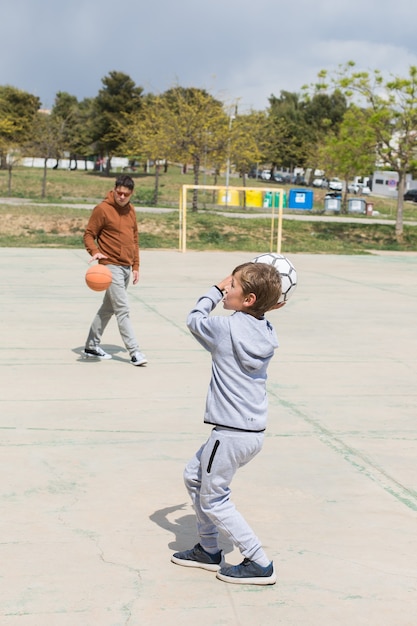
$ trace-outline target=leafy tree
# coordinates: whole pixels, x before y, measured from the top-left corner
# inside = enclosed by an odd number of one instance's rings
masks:
[[[236,115],[231,128],[231,158],[242,178],[244,187],[246,183],[246,177],[254,163],[259,163],[263,157],[265,151],[266,139],[266,126],[267,118],[265,112],[251,111],[250,113],[242,115]]]
[[[0,86],[0,151],[1,169],[8,168],[8,192],[11,193],[12,170],[15,163],[19,160],[21,152],[21,148],[30,135],[35,117],[40,105],[40,101],[38,97],[10,86]]]
[[[80,157],[85,158],[85,168],[87,168],[87,162],[86,158],[93,154],[93,126],[92,121],[94,117],[94,100],[90,98],[85,99],[79,103],[76,97],[65,92],[58,92],[51,113],[52,117],[62,124],[63,132],[63,147],[65,151],[69,153],[70,169],[77,169],[77,162]]]
[[[87,169],[87,157],[91,157],[94,153],[94,120],[95,100],[92,98],[87,98],[79,102],[75,121],[73,123],[73,130],[72,143],[74,151],[77,155],[85,159],[85,169]]]
[[[77,157],[75,147],[76,138],[75,127],[77,121],[79,108],[77,97],[71,95],[66,92],[58,92],[56,95],[54,105],[51,114],[56,120],[62,122],[63,144],[64,150],[69,153],[69,157],[70,169],[73,161],[75,161],[74,170],[77,166]]]
[[[304,104],[298,94],[285,91],[281,91],[279,99],[273,95],[269,98],[268,120],[267,124],[268,132],[268,141],[266,149],[266,159],[271,162],[273,167],[278,165],[292,170],[295,166],[304,166],[308,161],[310,139],[309,132],[304,119]]]
[[[316,91],[312,97],[305,96],[304,111],[304,117],[308,126],[312,127],[315,134],[321,136],[327,133],[329,129],[336,131],[342,122],[347,108],[346,98],[340,89],[336,89],[332,92],[328,94],[323,92],[323,86],[319,84]]]
[[[107,156],[107,161],[106,172],[109,176],[111,165],[111,158],[115,154],[122,148],[122,143],[119,132],[118,119],[126,114],[131,114],[140,110],[142,103],[142,96],[143,88],[135,85],[134,81],[126,74],[116,71],[111,71],[108,76],[102,79],[103,87],[99,92],[95,99],[94,116],[93,139],[96,143],[99,153],[103,156]]]
[[[348,183],[357,173],[371,171],[375,162],[375,149],[376,139],[372,127],[368,124],[369,112],[352,104],[347,110],[338,131],[328,134],[318,152],[318,158],[319,166],[331,176],[340,176],[345,182],[345,190],[342,205],[343,210],[347,213],[347,203]]]
[[[160,96],[147,95],[144,99],[140,111],[123,117],[119,122],[119,133],[125,136],[125,149],[128,156],[136,157],[140,155],[155,162],[155,185],[153,197],[153,204],[158,204],[159,188],[159,182],[161,162],[168,159],[171,151],[171,140],[170,129],[167,125],[170,113],[166,100]]]
[[[323,85],[319,84],[315,88],[313,95],[311,96],[304,92],[304,112],[305,130],[308,144],[307,153],[310,166],[313,173],[317,166],[318,162],[318,153],[319,147],[324,142],[328,136],[337,136],[347,108],[346,98],[340,89],[336,89],[332,92],[326,94],[323,89]]]
[[[346,107],[346,99],[339,89],[329,94],[319,91],[315,86],[311,95],[304,86],[302,94],[281,91],[279,99],[273,95],[269,98],[270,106],[268,110],[268,133],[269,141],[266,153],[267,157],[273,166],[278,165],[286,167],[293,171],[294,166],[304,167],[311,166],[314,171],[316,166],[318,146],[322,143],[328,133],[336,132],[343,118]]]
[[[2,169],[7,167],[8,171],[8,194],[11,195],[12,183],[12,174],[13,166],[19,161],[20,155],[19,146],[18,142],[14,139],[16,131],[19,131],[19,126],[13,123],[14,122],[8,116],[0,118],[0,152],[2,155]]]
[[[226,158],[225,150],[227,145],[229,120],[222,103],[202,89],[175,87],[162,94],[167,106],[166,130],[169,139],[171,159],[175,159],[183,163],[192,163],[195,185],[199,184],[200,166],[210,160],[215,161],[219,159],[219,152]],[[195,212],[197,209],[197,190],[194,190],[192,207]]]
[[[407,173],[417,169],[417,67],[413,66],[409,68],[407,77],[395,76],[385,80],[380,71],[366,72],[356,71],[354,62],[349,62],[342,68],[336,80],[339,86],[344,90],[347,97],[353,100],[357,99],[367,107],[368,115],[368,125],[375,135],[376,141],[375,147],[377,156],[384,165],[398,174],[398,193],[395,231],[397,240],[401,243],[403,239],[403,198],[405,187],[405,178]]]
[[[267,117],[264,112],[252,111],[246,114],[236,114],[230,127],[230,140],[228,149],[230,160],[234,165],[242,179],[242,185],[246,187],[246,179],[248,174],[255,164],[257,165],[263,160],[266,142],[267,128],[266,130]],[[243,206],[246,207],[246,192],[243,195]]]
[[[46,195],[47,171],[47,166],[48,160],[52,158],[57,159],[62,152],[65,144],[65,139],[64,124],[62,120],[47,113],[39,112],[35,119],[32,136],[26,147],[26,151],[30,151],[44,160],[41,197],[44,198]]]

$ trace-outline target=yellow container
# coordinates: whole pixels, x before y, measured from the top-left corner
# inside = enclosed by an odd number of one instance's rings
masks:
[[[228,189],[221,189],[218,191],[217,204],[221,205],[234,206],[240,206],[240,198],[239,191],[234,189]]]
[[[249,190],[245,192],[246,194],[246,206],[251,207],[263,207],[263,193],[264,192],[260,191]]]

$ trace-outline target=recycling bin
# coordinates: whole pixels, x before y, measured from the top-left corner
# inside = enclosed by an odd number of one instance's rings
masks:
[[[263,205],[263,195],[262,191],[254,190],[249,190],[244,192],[246,195],[246,206],[249,207],[262,207]]]
[[[297,209],[310,210],[313,208],[314,200],[314,193],[312,190],[298,189],[290,189],[289,194],[288,209]]]
[[[264,192],[263,205],[264,208],[271,208],[273,207],[278,208],[280,199],[281,192]],[[283,208],[287,207],[287,194],[283,191]]]
[[[217,202],[219,205],[236,206],[240,206],[240,198],[239,191],[235,189],[220,189],[218,192]]]
[[[348,200],[348,213],[351,213],[366,214],[366,204],[367,204],[365,199],[356,199],[352,198]]]
[[[335,213],[339,213],[341,209],[341,198],[339,197],[325,197],[324,202],[324,208],[326,212],[328,211],[332,211]]]

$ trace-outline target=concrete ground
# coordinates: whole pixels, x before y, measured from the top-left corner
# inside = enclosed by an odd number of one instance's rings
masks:
[[[0,626],[223,626],[414,626],[417,622],[417,422],[416,418],[417,344],[417,255],[322,256],[290,255],[300,275],[298,290],[285,308],[268,315],[278,330],[281,346],[269,370],[270,417],[264,451],[234,478],[233,499],[262,540],[278,574],[278,584],[266,588],[222,583],[211,573],[170,563],[171,552],[190,547],[196,542],[193,513],[182,482],[183,466],[210,432],[201,420],[210,370],[210,358],[185,329],[185,317],[198,296],[242,261],[248,260],[248,254],[162,251],[142,251],[142,281],[129,289],[134,324],[149,366],[132,368],[113,320],[104,335],[103,347],[114,355],[110,362],[85,361],[80,356],[90,322],[102,298],[83,283],[88,257],[84,250],[4,249],[0,249],[1,304],[0,311],[0,438],[2,454],[0,536]],[[224,542],[227,562],[239,563],[239,554]]]

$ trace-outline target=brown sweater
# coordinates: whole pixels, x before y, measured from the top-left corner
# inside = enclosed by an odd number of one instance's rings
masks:
[[[93,209],[84,234],[84,245],[92,257],[99,252],[107,256],[99,263],[129,266],[134,270],[139,270],[139,255],[138,230],[135,210],[130,203],[124,207],[120,207],[115,203],[113,191],[109,191],[105,199]]]

